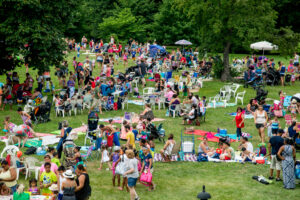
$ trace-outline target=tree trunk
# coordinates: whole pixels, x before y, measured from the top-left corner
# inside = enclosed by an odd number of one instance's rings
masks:
[[[229,58],[229,54],[231,43],[229,42],[228,41],[224,49],[223,56],[223,60],[224,68],[223,72],[221,76],[221,81],[230,81],[232,77],[231,78],[230,71]]]

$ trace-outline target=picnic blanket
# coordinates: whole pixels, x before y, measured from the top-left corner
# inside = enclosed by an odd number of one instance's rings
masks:
[[[197,156],[194,154],[184,154],[181,158],[176,154],[177,155],[172,155],[171,157],[171,161],[181,161],[196,162],[197,160]],[[160,155],[162,154],[156,153],[154,155],[154,162],[164,162],[164,160],[162,156]]]
[[[24,146],[27,147],[41,147],[42,145],[42,140],[34,139],[28,139],[25,144]],[[13,144],[16,146],[18,146],[18,143],[15,143],[17,144]],[[23,142],[21,142],[21,147],[23,144]]]
[[[286,96],[284,99],[283,106],[286,107],[290,106],[291,102],[292,96]]]
[[[224,105],[224,102],[216,102],[216,108],[222,107],[226,107]],[[206,108],[214,108],[213,103],[211,102],[209,103],[208,104]],[[226,106],[229,107],[236,106],[236,104],[234,103],[227,103]]]
[[[245,119],[251,119],[255,117],[251,114],[245,114],[244,117],[245,115]],[[235,117],[237,113],[235,112],[231,113],[227,113],[230,115]]]
[[[56,135],[52,135],[50,136],[46,136],[42,137],[42,145],[46,146],[47,145],[51,145],[55,144],[59,142],[60,138],[57,138]]]
[[[53,135],[54,134],[44,133],[35,133],[38,137],[49,136]]]
[[[83,125],[83,126],[76,128],[72,129],[71,133],[70,134],[85,135],[87,129],[87,125]],[[61,130],[54,130],[56,131],[52,131],[51,133],[56,135],[60,135],[61,134]]]
[[[218,144],[220,137],[213,136],[215,137],[209,137],[211,138],[207,137],[207,140],[210,142],[217,142]],[[235,140],[230,138],[230,143],[233,142],[237,141]],[[196,139],[198,140],[203,140],[204,138],[203,137],[199,137],[199,138]]]
[[[113,117],[115,118],[111,118],[99,119],[100,122],[107,122],[111,119],[114,121],[111,123],[119,123],[119,124],[123,122],[124,121],[124,117]],[[139,117],[135,117],[131,119],[132,124],[133,123],[137,123],[139,121]],[[166,119],[160,118],[155,118],[151,121],[154,122],[163,121]]]
[[[128,100],[128,103],[137,105],[142,106],[144,105],[143,101],[141,100]]]
[[[201,130],[194,130],[192,131],[186,131],[183,133],[187,134],[191,134],[203,136],[207,135],[209,133],[213,135],[217,134],[214,132],[207,131]]]

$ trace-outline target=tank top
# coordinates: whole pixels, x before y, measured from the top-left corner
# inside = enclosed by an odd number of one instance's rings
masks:
[[[75,198],[75,187],[66,187],[65,189],[64,187],[63,194],[65,196],[74,196],[74,200]]]
[[[239,128],[244,128],[244,124],[243,122],[240,127],[240,123],[241,123],[243,119],[242,118],[242,114],[244,113],[237,113],[237,115],[235,117],[236,123],[236,127]]]
[[[91,195],[91,190],[89,178],[89,175],[85,173],[83,173],[77,177],[76,182],[78,186],[79,184],[79,177],[81,176],[85,176],[85,179],[84,184],[82,189],[76,192],[75,191],[76,198],[77,200],[81,200],[85,199]]]
[[[119,158],[119,154],[118,153],[114,153],[112,157],[112,161],[115,162],[117,162]]]
[[[66,178],[60,175],[59,178],[59,190],[60,188],[59,193],[62,194],[63,194],[62,185],[62,184],[66,179]]]
[[[10,167],[6,172],[2,171],[0,174],[0,179],[7,179],[11,178],[10,168],[11,169]],[[17,181],[16,180],[12,181],[1,181],[5,183],[7,187],[12,187],[16,185],[17,183]]]
[[[199,146],[198,151],[198,155],[200,153],[204,153],[204,152],[200,145]],[[209,150],[209,147],[207,146],[204,147],[206,148],[204,149]]]
[[[256,114],[256,123],[259,124],[264,124],[266,121],[265,115],[265,111],[264,111],[260,114],[258,111]]]
[[[272,129],[279,129],[279,123],[277,122],[272,122]]]
[[[165,152],[167,155],[171,155],[172,150],[175,144],[175,141],[174,143],[170,143],[166,149]]]
[[[281,76],[283,74],[285,74],[285,66],[282,66],[280,72]]]

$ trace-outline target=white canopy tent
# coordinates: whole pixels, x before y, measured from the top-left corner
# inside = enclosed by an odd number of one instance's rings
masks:
[[[262,50],[263,52],[263,56],[264,54],[265,49],[267,51],[274,50],[278,50],[278,46],[266,41],[260,41],[262,42],[257,42],[250,45],[250,48],[253,49],[258,50]]]

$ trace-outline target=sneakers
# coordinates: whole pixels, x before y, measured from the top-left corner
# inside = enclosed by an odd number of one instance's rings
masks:
[[[276,178],[277,183],[278,182],[283,180],[279,178]]]
[[[140,200],[140,198],[138,197],[136,197],[135,200]]]
[[[271,176],[270,175],[269,180],[273,180],[274,178],[275,177]]]

